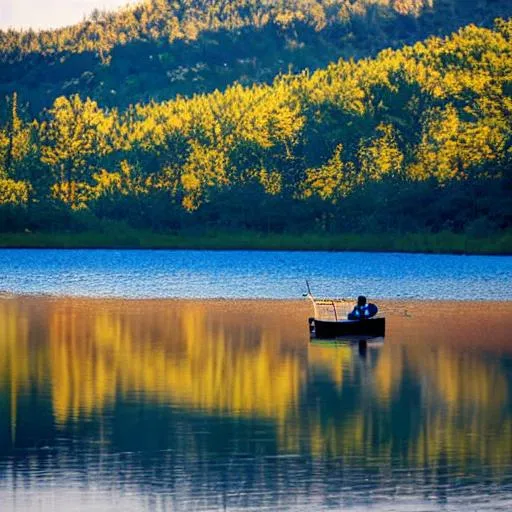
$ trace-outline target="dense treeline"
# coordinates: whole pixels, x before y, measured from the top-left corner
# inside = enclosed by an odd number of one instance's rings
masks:
[[[0,97],[17,91],[23,104],[29,104],[33,116],[61,95],[78,94],[89,97],[108,107],[126,107],[133,103],[170,99],[179,94],[188,95],[222,89],[236,81],[244,85],[272,81],[279,73],[298,72],[306,68],[313,70],[338,60],[373,56],[384,47],[398,48],[433,35],[445,35],[469,23],[490,26],[496,17],[512,16],[512,3],[507,0],[320,0],[150,0],[112,13],[96,13],[83,23],[53,31],[0,31]]]
[[[231,86],[225,91],[157,103],[137,104],[124,111],[101,108],[95,101],[74,95],[59,97],[37,120],[25,117],[13,94],[4,106],[4,123],[0,133],[0,199],[3,230],[93,227],[99,219],[123,220],[134,226],[163,230],[207,227],[277,231],[319,230],[324,232],[431,231],[447,230],[482,234],[510,228],[512,217],[512,21],[497,21],[493,30],[470,25],[447,39],[435,38],[395,51],[386,49],[374,59],[340,61],[314,73],[281,75],[271,85]]]

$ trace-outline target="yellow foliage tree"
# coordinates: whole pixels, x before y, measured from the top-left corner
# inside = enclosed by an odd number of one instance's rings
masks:
[[[204,146],[192,140],[191,145],[191,150],[181,176],[181,183],[184,196],[182,204],[186,210],[191,211],[197,209],[204,199],[204,194],[209,188],[220,187],[227,184],[226,170],[227,160],[225,153],[214,148]]]
[[[58,97],[53,106],[48,112],[46,120],[42,122],[40,127],[41,151],[41,161],[51,167],[54,182],[52,189],[55,195],[73,207],[77,207],[79,203],[78,188],[84,189],[84,184],[90,183],[97,160],[108,153],[111,149],[110,137],[114,122],[113,116],[107,115],[99,108],[95,102],[87,98],[84,102],[77,94],[69,98],[63,97]]]
[[[329,161],[321,167],[306,169],[305,178],[301,187],[303,197],[308,198],[316,195],[322,199],[335,203],[350,192],[359,179],[351,162],[344,163],[342,159],[343,145],[338,145]]]
[[[395,132],[392,126],[388,124],[381,124],[376,128],[377,136],[368,140],[361,142],[358,154],[362,175],[367,179],[378,181],[387,176],[399,176],[402,171],[404,157],[397,142]]]
[[[28,203],[31,186],[27,182],[23,181],[6,178],[0,178],[0,205],[24,205]]]
[[[452,105],[448,105],[445,109],[435,109],[431,112],[420,142],[416,149],[416,159],[409,167],[408,174],[415,179],[423,179],[434,176],[438,181],[443,182],[454,179],[467,179],[469,169],[497,159],[504,151],[507,137],[497,127],[489,126],[482,122],[473,122],[463,121],[456,108]]]

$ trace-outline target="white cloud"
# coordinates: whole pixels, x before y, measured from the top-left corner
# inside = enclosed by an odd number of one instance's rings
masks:
[[[85,15],[89,15],[94,9],[107,10],[112,10],[124,5],[136,3],[141,0],[0,0],[0,29],[13,28],[31,28],[38,29],[59,27],[73,24],[82,20]]]

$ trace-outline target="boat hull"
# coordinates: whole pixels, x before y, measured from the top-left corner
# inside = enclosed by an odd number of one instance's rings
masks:
[[[385,336],[385,318],[375,318],[358,320],[324,321],[311,318],[309,320],[310,332],[312,336],[318,339],[333,339],[345,337],[355,337],[372,338]]]

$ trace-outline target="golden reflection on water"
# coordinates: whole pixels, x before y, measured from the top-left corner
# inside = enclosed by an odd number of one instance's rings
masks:
[[[126,312],[118,309],[112,311],[98,310],[80,314],[80,307],[72,303],[56,306],[51,312],[49,335],[51,376],[54,412],[58,423],[63,423],[82,414],[87,416],[113,402],[117,395],[140,394],[158,401],[170,402],[214,413],[251,414],[281,420],[297,400],[299,381],[299,360],[292,354],[277,350],[280,336],[270,330],[254,333],[221,322],[198,306],[190,304],[182,311],[170,310],[163,315]]]
[[[473,460],[499,468],[512,462],[512,424],[509,392],[510,384],[499,355],[503,353],[503,337],[498,337],[495,357],[490,342],[475,349],[477,333],[471,324],[461,329],[460,314],[454,310],[433,338],[431,324],[420,316],[410,321],[390,313],[390,334],[381,349],[372,349],[364,359],[351,347],[310,345],[306,326],[307,310],[301,303],[158,301],[115,301],[23,298],[0,301],[0,394],[8,396],[12,444],[20,420],[17,408],[19,397],[33,389],[48,391],[56,425],[61,426],[102,414],[117,401],[136,400],[158,403],[210,415],[256,418],[275,424],[279,449],[285,452],[307,451],[314,455],[374,456],[376,462],[397,455],[406,464],[435,466],[439,461],[463,465]],[[405,436],[407,451],[400,452]]]

